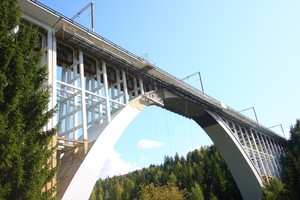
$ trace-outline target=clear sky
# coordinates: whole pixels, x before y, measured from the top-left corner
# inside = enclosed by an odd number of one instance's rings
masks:
[[[139,56],[143,57],[160,68],[181,79],[200,70],[205,92],[216,99],[237,110],[241,110],[254,106],[260,123],[268,127],[281,123],[286,133],[300,115],[300,1],[280,0],[225,1],[208,0],[95,0],[95,32]],[[158,164],[162,162],[165,155],[174,156],[177,151],[181,155],[185,155],[188,151],[200,146],[213,144],[201,129],[192,121],[154,106],[148,108],[139,115],[126,130],[118,142],[101,176],[113,175],[144,167],[150,164]],[[91,1],[88,0],[41,0],[41,2],[70,18]],[[75,20],[89,28],[91,28],[89,9]],[[200,89],[199,80],[196,76],[186,81]],[[249,110],[243,113],[254,119],[253,111]],[[282,135],[281,128],[272,129]]]

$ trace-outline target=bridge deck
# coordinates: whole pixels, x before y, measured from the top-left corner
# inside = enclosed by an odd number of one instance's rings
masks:
[[[140,76],[145,80],[155,82],[163,88],[170,90],[176,94],[200,105],[222,115],[232,118],[242,124],[249,125],[262,132],[283,142],[287,141],[282,137],[271,130],[229,107],[224,104],[182,81],[145,60],[112,42],[86,28],[54,10],[38,2],[25,1],[21,1],[20,4],[24,11],[26,13],[32,16],[32,17],[40,19],[56,30],[56,37],[62,39],[66,42],[78,47],[97,58],[104,58],[117,65],[127,69]]]

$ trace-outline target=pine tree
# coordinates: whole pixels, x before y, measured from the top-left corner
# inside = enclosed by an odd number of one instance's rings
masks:
[[[203,192],[201,188],[197,182],[195,182],[193,188],[192,186],[191,191],[189,197],[190,200],[204,200],[203,193]]]
[[[52,155],[54,149],[49,149],[48,145],[52,137],[55,133],[55,129],[48,131],[42,131],[54,114],[54,110],[47,111],[48,107],[49,95],[48,89],[45,85],[47,77],[47,66],[40,67],[41,53],[35,51],[38,40],[38,35],[36,30],[31,26],[21,20],[21,11],[17,6],[18,0],[1,0],[0,3],[0,161],[0,199],[47,199],[52,196],[51,191],[42,191],[44,185],[53,178],[56,169],[51,169],[47,161]]]
[[[282,158],[283,170],[282,175],[282,179],[284,186],[285,194],[287,199],[300,199],[300,120],[297,120],[296,124],[295,126],[291,128],[291,137],[288,142],[287,147],[286,156]]]
[[[155,186],[152,182],[151,184],[146,186],[142,187],[140,195],[138,199],[143,200],[171,200],[169,199],[176,200],[184,200],[186,197],[186,191],[183,191],[179,190],[179,188],[172,184],[168,184],[164,186]]]
[[[282,195],[284,190],[283,189],[283,185],[281,181],[277,178],[275,178],[271,180],[270,183],[264,183],[264,189],[263,193],[262,200],[282,200],[284,199]]]

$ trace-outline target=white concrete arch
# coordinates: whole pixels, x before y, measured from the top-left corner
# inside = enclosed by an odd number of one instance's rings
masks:
[[[251,161],[251,158],[248,156],[243,147],[227,125],[220,116],[212,111],[210,111],[202,105],[194,103],[188,100],[173,94],[167,91],[163,91],[160,95],[163,99],[164,105],[165,108],[171,111],[192,119],[202,128],[211,139],[220,152],[228,167],[231,172],[236,183],[243,197],[243,199],[248,200],[259,199],[261,198],[263,182],[259,172],[255,167]]]
[[[59,194],[58,198],[63,200],[84,199],[88,199],[103,167],[107,159],[109,154],[113,149],[114,146],[126,128],[134,119],[149,103],[143,100],[141,95],[133,100],[125,107],[112,114],[112,118],[109,123],[105,122],[91,127],[88,131],[88,140],[90,147],[88,152],[83,161],[82,159],[77,160],[82,162],[70,182],[66,187],[64,194]],[[67,169],[70,171],[70,168]]]
[[[211,120],[211,124],[205,127],[202,127],[203,123],[198,119],[194,119],[203,129],[211,139],[220,152],[228,167],[237,185],[244,200],[260,199],[262,194],[262,190],[263,184],[262,179],[259,173],[254,166],[250,159],[247,155],[243,148],[231,132],[227,125],[215,114],[211,112],[207,111],[208,115],[205,116]]]
[[[205,131],[212,140],[225,160],[237,184],[244,199],[260,199],[262,190],[262,180],[259,173],[253,165],[243,148],[234,136],[225,122],[217,115],[210,111],[208,111],[200,106],[190,102],[167,91],[163,90],[157,94],[164,102],[164,108],[182,115],[186,117],[191,118]],[[71,199],[88,199],[110,152],[126,128],[134,119],[146,106],[152,104],[144,100],[142,95],[129,102],[127,106],[112,114],[112,119],[109,123],[105,122],[101,124],[91,127],[88,131],[89,144],[92,144],[87,154],[67,187],[62,199],[68,200]]]

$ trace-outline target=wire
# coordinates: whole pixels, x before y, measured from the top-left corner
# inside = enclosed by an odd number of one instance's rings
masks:
[[[167,131],[168,142],[170,147],[169,148],[169,154],[171,157],[174,152],[174,146],[173,139],[175,135],[174,134],[174,125],[173,123],[170,127],[170,123],[168,119],[169,118],[172,116],[167,117],[169,116],[168,115],[169,111],[165,110],[164,109],[165,114],[166,126],[167,124],[166,129],[167,129],[166,133]],[[175,120],[171,120],[172,123]],[[171,127],[173,127],[172,131],[171,128]]]

